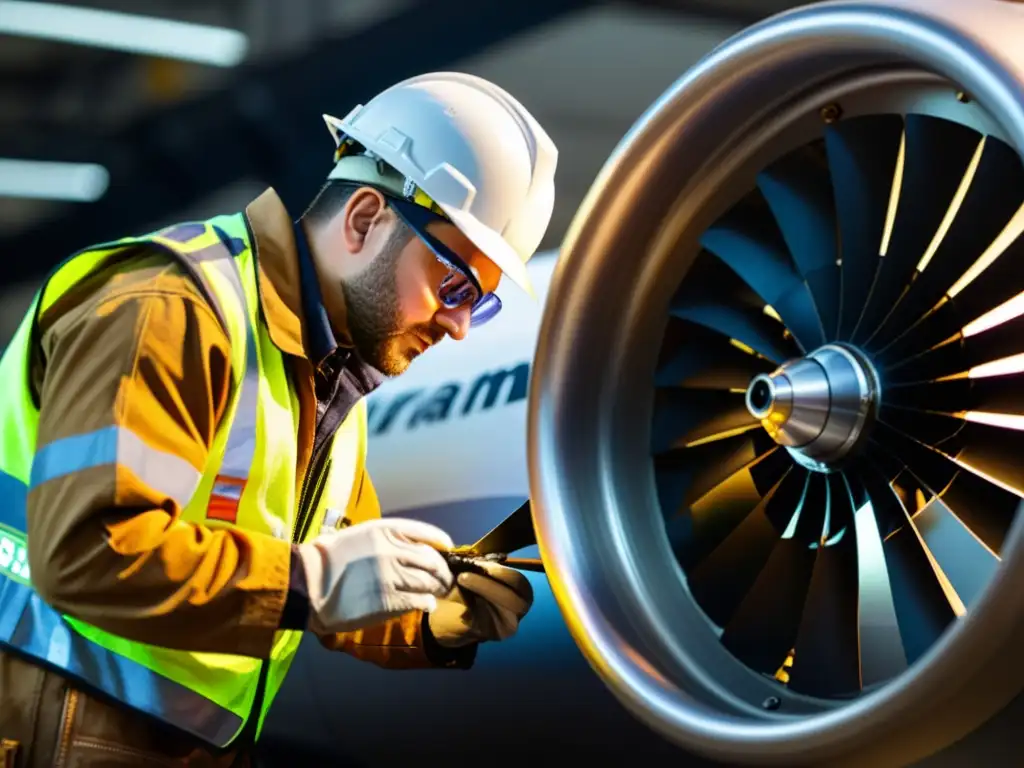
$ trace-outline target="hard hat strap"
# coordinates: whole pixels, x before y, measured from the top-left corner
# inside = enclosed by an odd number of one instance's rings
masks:
[[[408,200],[446,219],[444,212],[413,180],[405,176],[371,152],[366,150],[351,140],[342,140],[335,154],[336,162],[327,179],[366,184],[380,189],[395,197]]]

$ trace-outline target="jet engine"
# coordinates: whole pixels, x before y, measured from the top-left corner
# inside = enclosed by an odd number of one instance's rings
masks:
[[[535,529],[554,592],[570,632],[598,675],[635,716],[681,747],[730,764],[907,765],[960,740],[1024,689],[1024,540],[1020,512],[1024,483],[1024,6],[1002,0],[850,0],[805,6],[768,19],[727,40],[675,83],[634,125],[602,169],[568,232],[546,304],[531,382],[528,445]]]

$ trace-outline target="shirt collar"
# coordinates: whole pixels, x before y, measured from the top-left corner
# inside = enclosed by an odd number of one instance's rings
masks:
[[[355,391],[366,395],[381,384],[385,377],[356,353],[346,329],[333,328],[327,316],[307,239],[301,225],[293,222],[286,208],[275,191],[271,187],[248,205],[245,213],[253,239],[261,307],[271,340],[283,353],[305,358],[318,368],[327,360],[327,368],[337,374],[337,352],[347,352],[344,365],[355,377]]]
[[[302,223],[299,221],[294,223],[293,228],[299,267],[301,302],[305,324],[305,340],[309,359],[317,365],[338,349],[339,345],[327,314],[305,232]]]
[[[244,211],[253,237],[253,245],[258,271],[258,281],[261,306],[271,340],[283,353],[307,358],[316,365],[328,354],[340,346],[351,347],[347,334],[336,335],[327,319],[308,246],[300,226],[295,225],[276,191],[270,188],[250,203]],[[304,251],[305,260],[300,254]]]

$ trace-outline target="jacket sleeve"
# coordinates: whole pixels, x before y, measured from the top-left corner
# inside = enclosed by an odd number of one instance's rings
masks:
[[[127,639],[177,649],[268,657],[288,592],[291,546],[264,534],[184,522],[180,513],[202,473],[216,428],[229,400],[231,376],[228,338],[203,297],[187,278],[166,262],[149,270],[147,279],[116,275],[73,307],[56,306],[57,318],[44,318],[34,381],[40,404],[37,450],[27,508],[29,556],[34,588],[55,609]]]
[[[426,615],[420,611],[414,611],[365,629],[319,636],[320,642],[328,649],[343,652],[386,669],[413,669],[436,668],[470,669],[474,664],[477,648],[476,643],[456,650],[440,646],[431,635]],[[380,517],[379,501],[368,472],[363,468],[357,492],[350,505],[349,518],[356,523]]]

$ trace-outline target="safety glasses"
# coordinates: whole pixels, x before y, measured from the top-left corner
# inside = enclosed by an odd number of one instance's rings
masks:
[[[397,214],[430,249],[437,260],[447,268],[448,272],[435,291],[439,300],[449,310],[469,305],[471,326],[478,327],[493,319],[503,307],[497,294],[484,292],[474,272],[458,254],[429,232],[427,226],[434,221],[445,221],[442,217],[418,204],[391,196],[385,193],[385,197]]]

